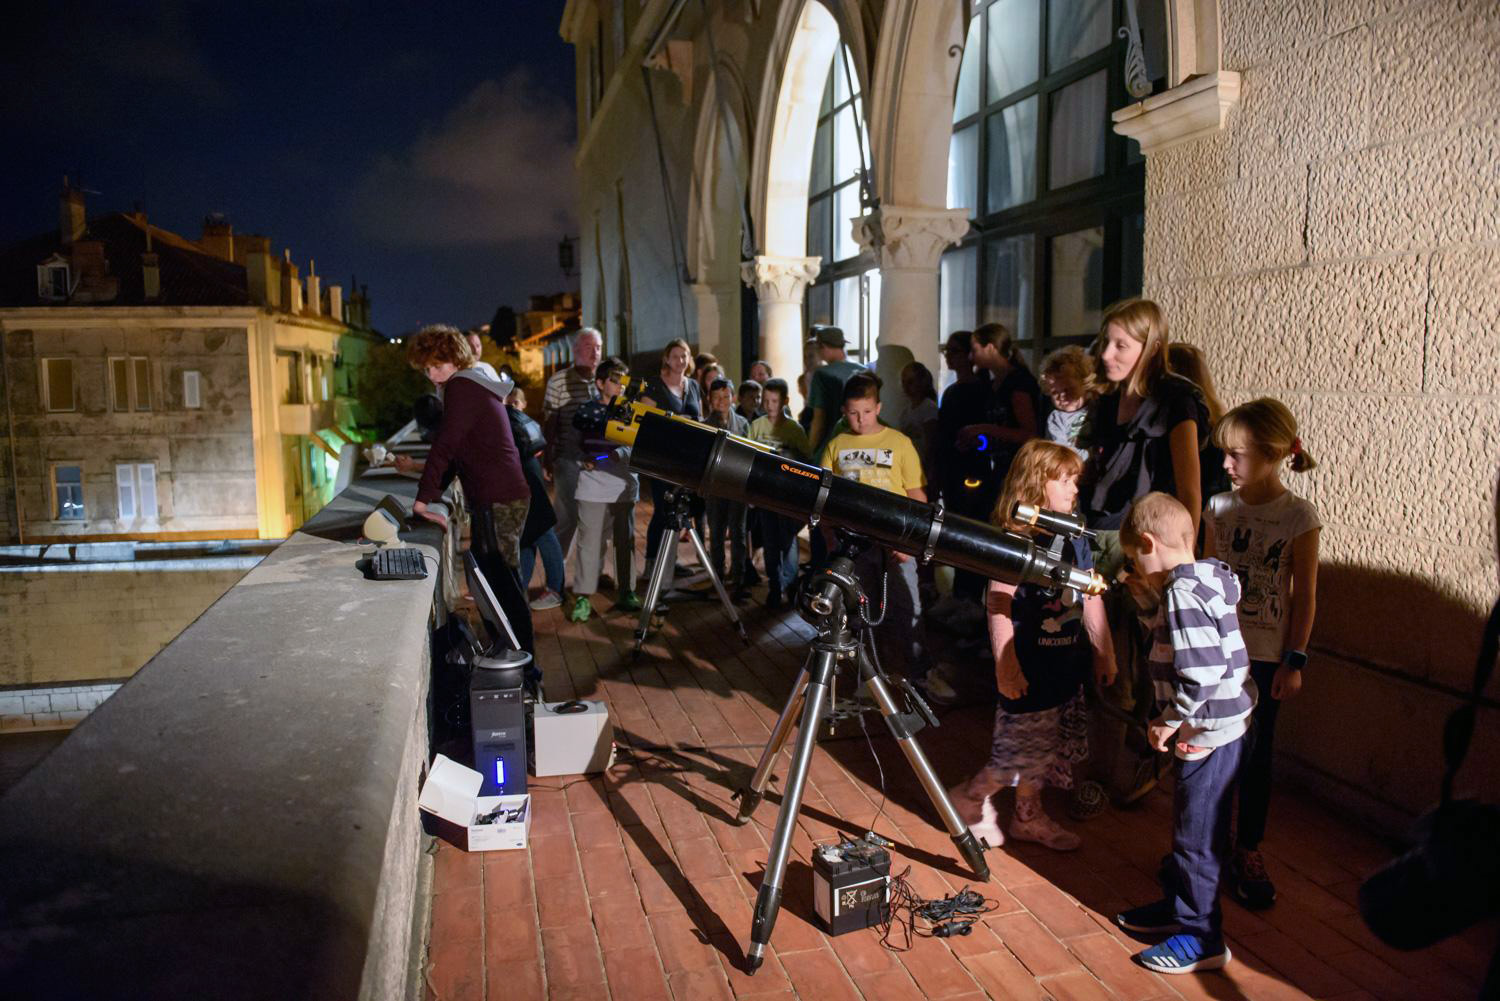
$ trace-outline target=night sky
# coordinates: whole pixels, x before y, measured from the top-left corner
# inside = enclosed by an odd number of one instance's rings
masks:
[[[310,256],[326,281],[347,284],[352,273],[370,289],[375,327],[394,337],[422,322],[484,323],[501,303],[524,309],[529,294],[562,290],[567,284],[556,265],[556,244],[564,233],[575,234],[572,154],[575,132],[573,51],[558,35],[562,2],[499,0],[461,4],[303,3],[37,3],[10,10],[0,50],[0,128],[7,150],[0,163],[0,246],[55,227],[61,177],[82,178],[90,215],[144,208],[152,222],[196,240],[206,213],[223,212],[237,231],[270,235],[275,253],[288,246],[305,276]]]

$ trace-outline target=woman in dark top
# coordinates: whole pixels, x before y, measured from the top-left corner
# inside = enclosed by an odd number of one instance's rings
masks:
[[[1133,500],[1157,490],[1176,496],[1190,512],[1196,529],[1202,507],[1200,452],[1210,430],[1208,409],[1197,386],[1171,371],[1167,351],[1167,324],[1160,308],[1150,300],[1130,299],[1107,309],[1096,348],[1100,379],[1110,387],[1092,404],[1077,444],[1089,453],[1079,499],[1089,527],[1097,532],[1094,544],[1096,570],[1113,585],[1124,563],[1117,532]],[[1136,716],[1143,726],[1151,708],[1150,679],[1145,663],[1150,633],[1141,625],[1140,610],[1127,587],[1113,587],[1104,597],[1119,669],[1115,684],[1100,693],[1118,711]],[[1102,725],[1110,734],[1097,745],[1093,766],[1117,802],[1132,802],[1156,783],[1153,757],[1127,748],[1123,723],[1107,720]]]
[[[956,463],[962,474],[962,491],[947,504],[960,513],[974,517],[987,517],[999,495],[1015,454],[1025,442],[1037,436],[1041,394],[1039,384],[1026,365],[1009,330],[1001,323],[986,323],[972,332],[971,359],[976,370],[989,373],[988,391],[975,399],[977,421],[961,428],[956,439]],[[978,575],[963,571],[955,572],[955,593],[981,601],[986,580]]]
[[[1097,349],[1101,377],[1112,387],[1094,403],[1078,444],[1090,452],[1082,503],[1091,529],[1117,530],[1132,500],[1148,492],[1159,491],[1175,495],[1187,508],[1197,527],[1203,505],[1200,453],[1210,431],[1208,407],[1198,386],[1171,371],[1167,353],[1167,326],[1160,308],[1151,300],[1133,299],[1116,304],[1106,312]]]
[[[648,380],[644,396],[645,401],[663,410],[697,419],[702,419],[703,411],[699,385],[689,372],[693,362],[692,353],[686,341],[675,338],[664,347],[661,358],[661,367],[659,375]],[[661,537],[667,526],[668,516],[665,495],[670,486],[658,480],[646,478],[650,485],[653,503],[652,515],[648,525],[645,558],[648,567],[653,563],[661,541]]]
[[[472,517],[471,546],[523,649],[534,653],[530,611],[518,573],[520,540],[530,504],[531,489],[525,478],[502,394],[509,388],[474,370],[474,356],[464,335],[453,327],[431,326],[420,329],[408,347],[408,361],[443,390],[443,416],[438,434],[425,463],[413,512],[446,527],[446,518],[427,507],[441,497],[445,475],[455,466]]]

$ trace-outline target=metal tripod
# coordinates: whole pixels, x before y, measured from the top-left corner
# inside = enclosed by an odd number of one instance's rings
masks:
[[[659,549],[652,568],[635,636],[634,653],[638,655],[650,630],[650,622],[667,581],[672,578],[676,561],[677,541],[681,533],[685,530],[702,565],[706,570],[722,606],[744,642],[749,643],[747,631],[718,575],[693,522],[692,509],[693,494],[684,488],[674,487],[666,492],[664,499],[669,506],[669,524],[661,537]]]
[[[756,900],[747,957],[748,971],[753,974],[761,965],[782,902],[784,876],[791,849],[791,840],[820,726],[830,698],[831,687],[841,661],[854,661],[860,677],[962,855],[980,881],[988,881],[990,873],[983,856],[985,846],[971,833],[913,736],[925,724],[937,725],[936,719],[910,686],[903,683],[911,711],[903,712],[886,681],[875,668],[852,629],[848,617],[864,615],[864,595],[854,572],[854,558],[870,543],[856,536],[843,535],[839,550],[803,591],[800,611],[818,630],[807,661],[798,676],[748,786],[735,794],[740,803],[737,822],[746,823],[761,801],[775,760],[787,741],[800,709],[801,723],[770,846],[766,869]]]

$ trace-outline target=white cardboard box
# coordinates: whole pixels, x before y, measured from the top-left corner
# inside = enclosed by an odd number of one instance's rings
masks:
[[[459,846],[470,852],[526,848],[532,819],[528,794],[505,796],[478,796],[484,777],[479,773],[438,753],[419,795],[419,808],[450,823],[464,839]],[[526,808],[522,819],[512,823],[475,824],[476,820],[500,806],[512,809],[523,804]]]
[[[613,732],[606,703],[599,701],[585,701],[586,710],[560,714],[553,710],[564,703],[537,703],[533,708],[533,775],[538,777],[598,773],[608,769],[613,745]]]

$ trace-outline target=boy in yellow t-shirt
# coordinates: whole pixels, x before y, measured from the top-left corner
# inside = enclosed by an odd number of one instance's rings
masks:
[[[881,379],[867,372],[850,377],[843,390],[843,414],[851,429],[828,440],[819,462],[837,475],[926,503],[925,482],[918,453],[907,435],[879,423]],[[881,591],[881,574],[888,574],[887,607],[883,625],[876,630],[877,652],[885,668],[921,677],[921,609],[915,561],[909,556],[872,546],[859,557],[854,567],[871,602],[878,604]]]

